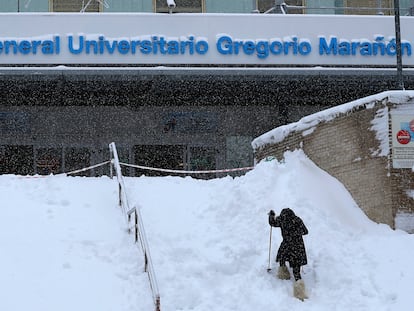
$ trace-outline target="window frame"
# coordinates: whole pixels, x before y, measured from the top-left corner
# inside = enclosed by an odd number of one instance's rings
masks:
[[[53,10],[54,4],[55,1],[59,1],[60,0],[49,0],[49,12],[63,13],[68,12],[73,12],[71,11],[55,11]],[[102,3],[99,3],[98,7],[98,11],[85,11],[85,13],[99,13],[103,12],[103,7]],[[67,2],[69,0],[61,0],[61,1],[65,1]],[[82,1],[80,0],[71,0],[74,1]],[[85,0],[86,4],[89,0]],[[97,0],[92,0],[95,1]],[[80,10],[79,11],[80,13]]]

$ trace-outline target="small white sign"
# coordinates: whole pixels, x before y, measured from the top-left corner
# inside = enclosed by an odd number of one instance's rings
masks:
[[[392,127],[392,162],[394,168],[409,168],[411,169],[414,165],[414,106],[411,111],[404,110],[404,114],[398,112],[391,115]]]

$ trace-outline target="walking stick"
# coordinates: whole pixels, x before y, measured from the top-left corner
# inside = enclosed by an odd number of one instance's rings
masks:
[[[272,226],[270,226],[270,233],[269,246],[269,250],[268,265],[267,272],[270,272],[272,270],[270,266],[271,255],[271,251],[272,235]]]

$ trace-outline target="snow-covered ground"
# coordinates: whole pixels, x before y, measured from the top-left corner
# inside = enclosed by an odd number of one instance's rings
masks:
[[[151,177],[125,178],[130,205],[140,207],[150,247],[161,297],[161,311],[184,310],[210,311],[227,310],[287,310],[328,311],[412,310],[412,293],[414,277],[414,236],[371,222],[357,206],[341,183],[316,167],[301,151],[287,153],[285,162],[272,161],[260,163],[244,176],[235,178],[228,177],[206,181],[179,177]],[[92,178],[53,176],[34,178],[3,175],[0,179],[1,212],[0,223],[0,277],[1,281],[0,310],[15,311],[83,310],[118,311],[154,310],[147,276],[143,271],[143,259],[140,251],[126,231],[126,221],[118,205],[117,182],[106,177]],[[304,267],[302,273],[310,298],[303,303],[292,296],[293,280],[281,281],[275,277],[276,268],[274,258],[281,239],[279,229],[272,228],[272,272],[267,273],[269,249],[270,228],[267,222],[267,212],[272,208],[278,213],[283,207],[290,207],[303,219],[309,230],[305,240],[308,256],[308,265]]]

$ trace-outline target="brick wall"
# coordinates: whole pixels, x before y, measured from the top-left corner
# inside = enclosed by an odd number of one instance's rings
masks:
[[[307,156],[322,169],[339,180],[351,194],[356,202],[369,218],[379,223],[385,223],[395,228],[395,216],[397,212],[414,213],[414,200],[407,195],[407,191],[414,188],[414,173],[409,169],[393,169],[388,156],[380,156],[374,152],[380,149],[380,142],[376,137],[376,131],[372,129],[372,123],[379,109],[386,107],[388,110],[392,108],[392,104],[385,101],[375,103],[375,107],[367,109],[363,106],[348,113],[339,115],[334,119],[330,121],[319,123],[315,128],[291,133],[281,142],[262,146],[255,150],[255,155],[257,162],[268,156],[274,156],[278,159],[283,158],[283,154],[286,150],[303,149]]]

